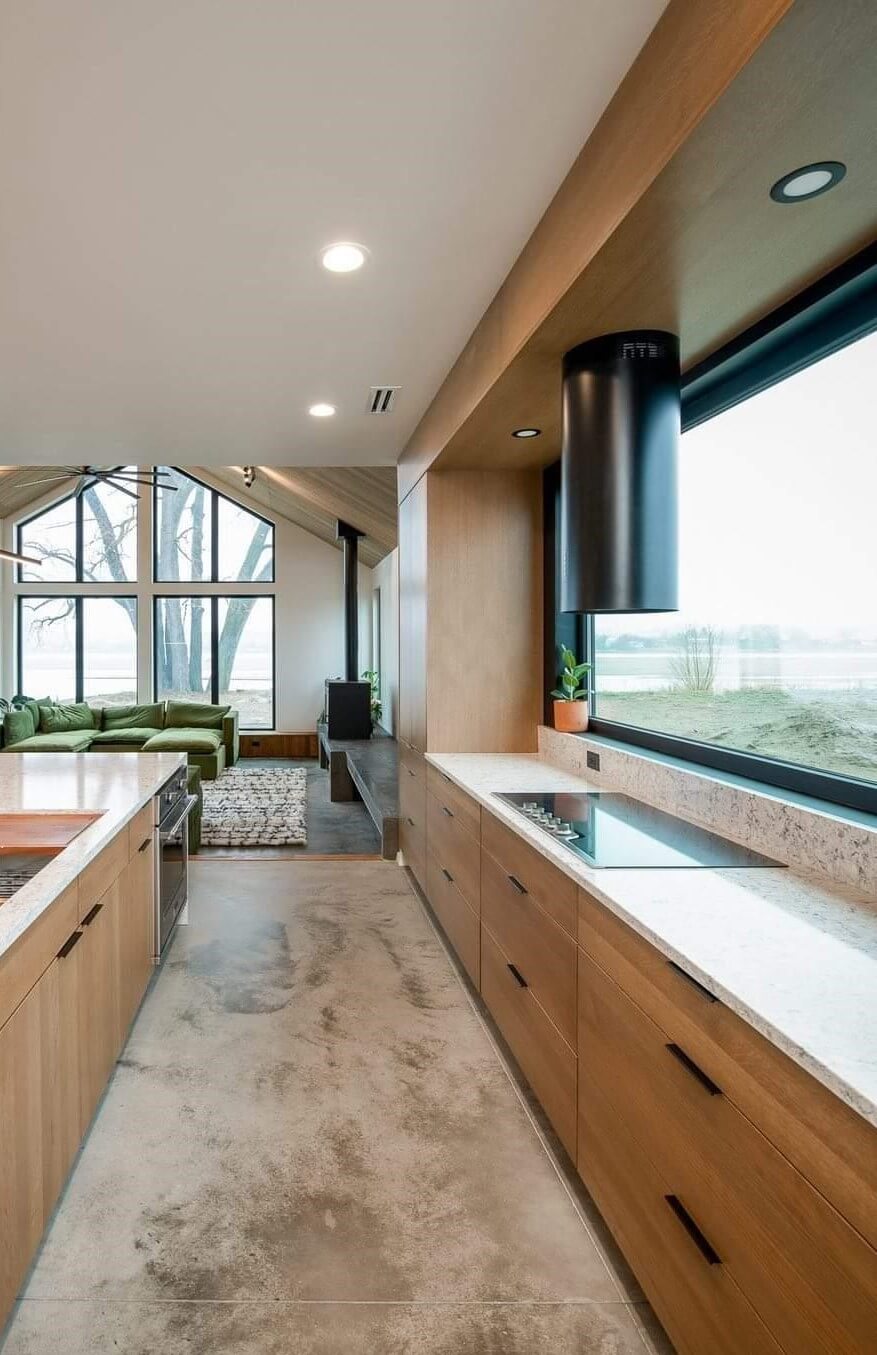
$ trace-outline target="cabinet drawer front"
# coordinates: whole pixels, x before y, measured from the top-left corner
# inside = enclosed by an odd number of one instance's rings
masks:
[[[399,748],[400,783],[407,780],[416,782],[425,787],[426,781],[426,762],[423,754],[408,744],[400,741]]]
[[[461,826],[457,817],[448,815],[446,806],[430,793],[427,797],[427,832],[430,851],[434,854],[439,864],[448,870],[461,893],[476,913],[480,913],[480,882],[481,850],[478,842]]]
[[[581,889],[579,893],[579,943],[674,1043],[679,1044],[771,1142],[872,1245],[877,1248],[877,1137],[875,1129],[722,1003],[711,998],[664,955]]]
[[[427,763],[426,772],[428,789],[442,806],[447,817],[453,817],[476,841],[480,841],[481,831],[481,806],[434,766]]]
[[[427,852],[427,894],[432,908],[455,951],[473,982],[478,987],[480,980],[480,930],[478,918],[456,886],[447,876],[432,852]]]
[[[577,887],[572,881],[491,814],[485,811],[482,816],[482,842],[484,847],[508,875],[514,876],[540,906],[571,936],[576,937],[576,901]]]
[[[800,1355],[862,1355],[872,1346],[877,1324],[877,1254],[768,1141],[701,1070],[685,1048],[672,1042],[583,951],[579,953],[579,1048],[583,1065],[676,1194],[686,1201],[738,1285],[784,1348]]]
[[[482,851],[481,917],[484,924],[527,981],[529,988],[570,1045],[576,1048],[576,945],[572,938],[538,907],[529,893],[522,893],[509,876],[486,850]]]
[[[129,857],[129,846],[127,829],[123,829],[115,837],[82,872],[79,878],[79,916],[81,920],[102,896],[116,881],[127,864]]]
[[[145,840],[152,838],[154,830],[154,808],[151,802],[140,810],[128,824],[128,853],[129,859],[136,856]]]
[[[579,1075],[578,1170],[680,1355],[781,1355],[781,1349],[729,1274],[720,1254],[710,1256],[710,1240],[694,1213],[650,1163],[640,1142],[631,1135],[589,1074],[584,1060]]]
[[[425,844],[426,826],[426,802],[427,798],[425,786],[421,781],[400,778],[399,789],[399,805],[400,821],[414,820],[407,826],[422,835]]]
[[[0,1029],[4,1025],[34,985],[36,978],[48,969],[60,949],[75,930],[79,921],[77,884],[74,882],[51,904],[0,958]]]
[[[576,1144],[576,1055],[541,1008],[529,989],[521,987],[509,968],[509,959],[482,925],[481,934],[481,990],[483,999],[569,1155],[575,1160]]]
[[[426,839],[425,806],[409,805],[404,797],[400,796],[399,845],[407,866],[411,869],[422,888],[426,891]]]

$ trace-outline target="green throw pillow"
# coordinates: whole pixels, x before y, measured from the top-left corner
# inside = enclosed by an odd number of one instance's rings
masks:
[[[143,729],[148,728],[154,730],[164,728],[164,708],[162,702],[148,705],[138,705],[119,707],[105,707],[103,711],[103,727],[105,731],[116,729]]]
[[[191,702],[182,702],[168,701],[165,728],[210,729],[221,729],[223,718],[230,709],[228,705],[222,706]]]
[[[40,707],[40,732],[54,734],[95,728],[94,713],[86,702],[66,705],[49,705]]]
[[[9,710],[5,716],[4,727],[5,742],[7,746],[24,740],[33,736],[35,732],[34,718],[29,708]]]

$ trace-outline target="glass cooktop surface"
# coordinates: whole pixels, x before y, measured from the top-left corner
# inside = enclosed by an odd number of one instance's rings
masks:
[[[555,792],[551,793],[501,793],[498,797],[591,865],[600,868],[783,868],[783,864],[619,792]]]

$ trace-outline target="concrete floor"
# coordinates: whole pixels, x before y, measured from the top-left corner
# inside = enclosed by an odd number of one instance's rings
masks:
[[[2,1346],[3,1355],[90,1355],[110,1351],[141,1355],[531,1355],[639,1355],[661,1348],[647,1334],[652,1317],[588,1202],[553,1153],[404,873],[390,862],[193,862],[190,925],[180,929],[147,997]]]
[[[198,856],[210,857],[217,856],[258,859],[285,858],[320,855],[381,855],[380,835],[362,802],[332,803],[329,798],[329,773],[320,769],[318,762],[314,760],[264,759],[246,759],[245,766],[264,766],[303,767],[307,769],[307,844],[304,848],[291,846],[274,848],[204,847]]]

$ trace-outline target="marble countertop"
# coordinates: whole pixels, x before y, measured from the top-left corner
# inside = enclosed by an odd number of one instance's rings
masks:
[[[5,952],[61,894],[110,840],[147,804],[186,757],[182,753],[0,753],[0,814],[33,811],[84,811],[101,813],[99,818],[80,833],[70,843],[0,907],[0,956]]]
[[[496,797],[499,792],[611,789],[555,767],[534,755],[474,754],[426,754],[433,764],[630,926],[683,967],[739,1015],[875,1126],[877,1115],[877,899],[785,869],[727,870],[693,869],[598,869],[589,866]]]

